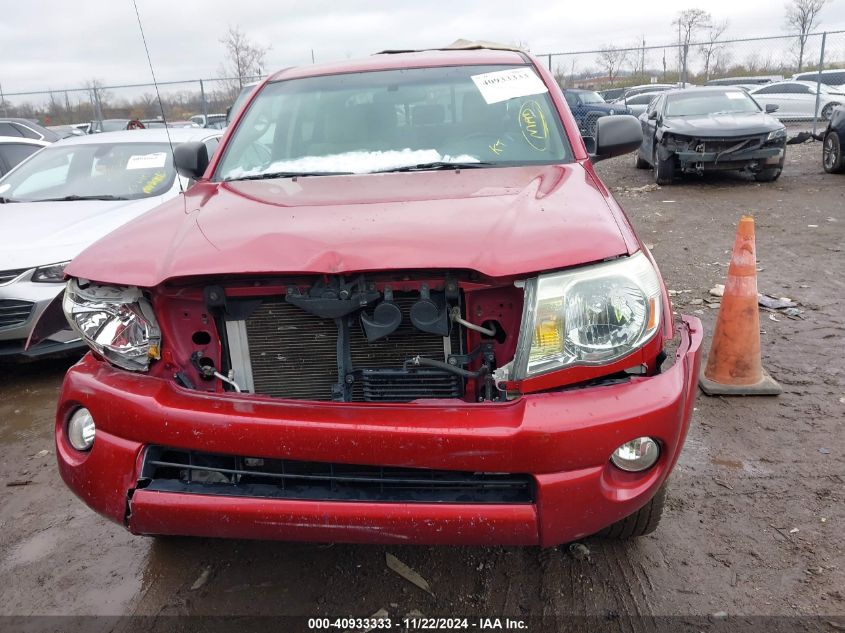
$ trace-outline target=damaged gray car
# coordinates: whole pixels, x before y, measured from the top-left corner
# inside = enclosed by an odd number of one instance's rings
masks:
[[[787,136],[785,126],[770,114],[778,108],[774,105],[763,108],[744,90],[737,88],[693,88],[667,91],[656,98],[639,118],[643,131],[643,141],[636,155],[636,167],[642,169],[653,168],[656,183],[663,185],[671,184],[674,178],[679,174],[734,170],[750,173],[758,182],[771,182],[779,177],[783,169]]]

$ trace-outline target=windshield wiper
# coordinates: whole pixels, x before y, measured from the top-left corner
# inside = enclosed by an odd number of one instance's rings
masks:
[[[423,163],[373,171],[369,173],[405,172],[450,169],[468,169],[488,167],[495,163],[482,161],[474,162],[460,162],[434,161],[433,162]]]
[[[96,200],[113,201],[128,200],[131,198],[106,194],[105,194],[103,195],[70,195],[62,197],[52,198],[37,200],[38,202],[67,201],[79,201]]]
[[[277,179],[302,177],[317,176],[349,175],[353,172],[322,172],[317,171],[313,172],[270,172],[223,179],[226,182],[248,180]]]
[[[8,198],[0,196],[0,204],[13,203],[17,202],[19,201]]]

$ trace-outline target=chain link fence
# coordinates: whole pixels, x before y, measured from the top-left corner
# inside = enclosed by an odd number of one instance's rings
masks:
[[[845,48],[845,30],[809,34],[803,38],[794,35],[736,39],[697,39],[687,44],[679,43],[656,44],[649,42],[647,37],[629,45],[611,46],[594,50],[543,53],[538,56],[544,60],[562,88],[577,88],[599,91],[606,101],[615,101],[633,87],[642,87],[643,96],[618,102],[638,114],[647,107],[649,99],[648,86],[659,89],[661,84],[682,85],[740,85],[745,87],[761,105],[774,104],[779,108],[773,115],[787,123],[816,130],[823,127],[833,108],[845,103]],[[585,115],[582,132],[589,133],[598,117],[606,113],[596,111]],[[765,87],[771,83],[795,78],[807,83]]]
[[[600,91],[608,102],[618,98],[628,89],[638,86],[660,88],[659,84],[705,85],[719,82],[745,86],[763,106],[768,103],[779,105],[775,115],[785,122],[815,130],[824,125],[834,107],[845,102],[845,30],[809,34],[803,38],[793,35],[736,39],[700,38],[687,44],[680,43],[653,44],[645,37],[628,45],[610,46],[593,50],[540,53],[562,88],[579,88]],[[162,116],[153,83],[107,86],[90,83],[80,87],[28,92],[0,92],[0,115],[35,119],[46,125],[73,124],[112,118],[153,119]],[[165,116],[170,120],[185,120],[197,114],[223,114],[232,103],[243,86],[259,77],[197,79],[162,82],[158,85]],[[779,92],[763,84],[795,77],[811,83],[789,86]],[[598,117],[606,114],[597,110],[583,116],[582,131],[587,135],[593,131]],[[647,96],[623,101],[621,105],[637,113]]]
[[[0,116],[17,117],[37,120],[44,125],[68,125],[108,119],[156,119],[161,117],[163,108],[165,118],[172,121],[187,120],[192,116],[199,115],[224,114],[234,101],[242,87],[261,78],[257,76],[238,77],[158,82],[158,92],[161,96],[161,107],[157,97],[156,84],[146,83],[106,86],[95,83],[80,87],[55,90],[24,92],[0,92]]]

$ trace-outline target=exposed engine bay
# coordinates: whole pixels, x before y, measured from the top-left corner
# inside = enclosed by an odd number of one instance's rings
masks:
[[[258,287],[204,286],[203,296],[208,318],[216,324],[220,342],[219,362],[204,348],[191,351],[191,363],[203,382],[222,384],[224,389],[288,399],[348,402],[404,402],[421,399],[457,398],[469,401],[493,401],[503,398],[492,376],[498,366],[512,360],[522,314],[523,292],[511,283],[490,285],[473,273],[432,276],[424,273],[351,275],[258,282]]]

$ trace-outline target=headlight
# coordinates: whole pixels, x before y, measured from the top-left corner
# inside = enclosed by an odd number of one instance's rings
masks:
[[[117,287],[92,284],[82,288],[76,279],[71,279],[67,285],[63,301],[63,309],[71,326],[92,349],[114,364],[122,368],[135,371],[147,371],[151,358],[158,358],[161,336],[152,307],[137,287]]]
[[[34,272],[31,278],[31,281],[41,283],[59,283],[64,281],[64,268],[69,262],[66,261],[37,268]]]
[[[785,139],[787,135],[786,132],[786,128],[782,127],[769,133],[766,140],[769,141]]]
[[[522,328],[509,378],[518,379],[579,365],[603,365],[622,358],[647,342],[658,330],[661,310],[661,289],[658,275],[646,255],[641,252],[624,259],[570,271],[543,275],[526,282]]]

